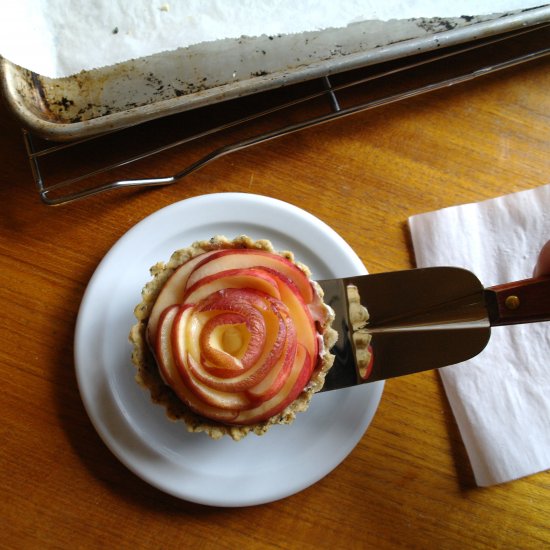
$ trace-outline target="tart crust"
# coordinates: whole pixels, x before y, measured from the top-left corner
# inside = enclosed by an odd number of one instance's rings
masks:
[[[263,434],[274,424],[291,424],[297,413],[308,409],[313,394],[322,389],[326,374],[334,362],[334,356],[329,352],[337,340],[337,333],[331,326],[335,314],[330,307],[323,303],[323,291],[315,281],[311,281],[322,304],[325,320],[323,326],[317,328],[323,342],[318,363],[309,382],[297,398],[280,413],[260,423],[249,425],[226,425],[200,416],[193,412],[178,398],[173,390],[163,381],[155,360],[147,342],[146,332],[148,320],[155,302],[164,284],[175,270],[181,265],[197,255],[213,250],[233,248],[244,248],[259,249],[280,255],[291,261],[311,279],[311,273],[307,266],[296,261],[293,254],[287,251],[280,252],[276,251],[269,240],[254,240],[244,235],[231,240],[223,236],[216,236],[208,240],[195,242],[190,246],[174,252],[167,264],[157,263],[150,270],[152,278],[142,290],[142,300],[135,308],[134,312],[137,322],[131,329],[129,338],[133,346],[132,361],[136,369],[136,382],[149,391],[153,402],[164,406],[168,419],[183,421],[190,432],[206,432],[213,440],[228,435],[235,440],[240,440],[249,433]]]

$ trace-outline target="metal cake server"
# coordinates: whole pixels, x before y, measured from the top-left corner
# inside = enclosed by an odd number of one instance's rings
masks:
[[[433,369],[462,362],[480,353],[488,343],[492,326],[515,324],[550,320],[550,277],[531,279],[485,288],[476,276],[468,270],[452,267],[434,267],[319,281],[325,293],[325,302],[333,308],[336,316],[333,326],[338,332],[338,340],[332,351],[336,356],[334,364],[327,375],[323,391],[347,387]],[[348,285],[356,286],[362,304],[368,309],[369,319],[360,329],[354,331],[349,313],[350,309]],[[369,342],[373,359],[369,365],[358,366],[354,334]]]

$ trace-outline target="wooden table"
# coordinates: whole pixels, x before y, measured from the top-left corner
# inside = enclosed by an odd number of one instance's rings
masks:
[[[159,492],[125,468],[110,452],[95,431],[83,407],[76,382],[73,355],[75,322],[82,295],[96,266],[119,237],[146,216],[171,203],[206,193],[231,191],[254,193],[288,201],[310,212],[331,226],[353,247],[372,273],[412,267],[415,262],[406,223],[410,215],[535,187],[550,181],[550,62],[544,59],[471,82],[357,115],[226,156],[174,186],[143,191],[121,190],[55,208],[42,204],[32,181],[18,125],[2,107],[0,143],[1,265],[1,367],[3,386],[1,405],[1,548],[314,548],[411,548],[544,548],[550,544],[550,471],[489,489],[476,487],[461,438],[437,373],[432,371],[387,382],[378,412],[364,437],[344,462],[315,485],[286,499],[254,507],[220,509],[189,503]],[[184,152],[159,161],[167,173],[179,169],[187,158]],[[126,176],[140,176],[142,168],[127,169]]]

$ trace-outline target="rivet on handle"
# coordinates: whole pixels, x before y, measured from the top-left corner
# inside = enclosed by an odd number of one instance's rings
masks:
[[[515,310],[519,308],[520,304],[520,299],[515,295],[511,295],[506,298],[504,303],[505,303],[506,308],[510,310]]]

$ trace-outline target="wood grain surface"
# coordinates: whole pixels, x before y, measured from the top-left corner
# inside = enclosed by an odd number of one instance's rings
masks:
[[[31,175],[18,124],[3,106],[0,111],[0,300],[4,311],[0,321],[0,366],[3,384],[0,406],[0,507],[2,548],[546,548],[550,546],[550,471],[491,488],[476,487],[465,449],[437,373],[432,371],[388,381],[377,413],[365,436],[342,464],[313,486],[286,499],[254,507],[228,509],[203,506],[179,500],[152,487],[125,468],[105,446],[86,415],[77,387],[73,357],[75,322],[83,293],[95,268],[116,241],[144,217],[171,203],[207,193],[233,191],[269,196],[295,204],[331,225],[355,250],[371,273],[415,266],[406,219],[415,214],[531,188],[550,182],[550,62],[541,60],[449,88],[356,115],[225,156],[173,186],[144,190],[119,190],[58,207],[42,205]],[[164,175],[178,170],[209,147],[201,143],[121,171],[132,179],[153,171]]]

